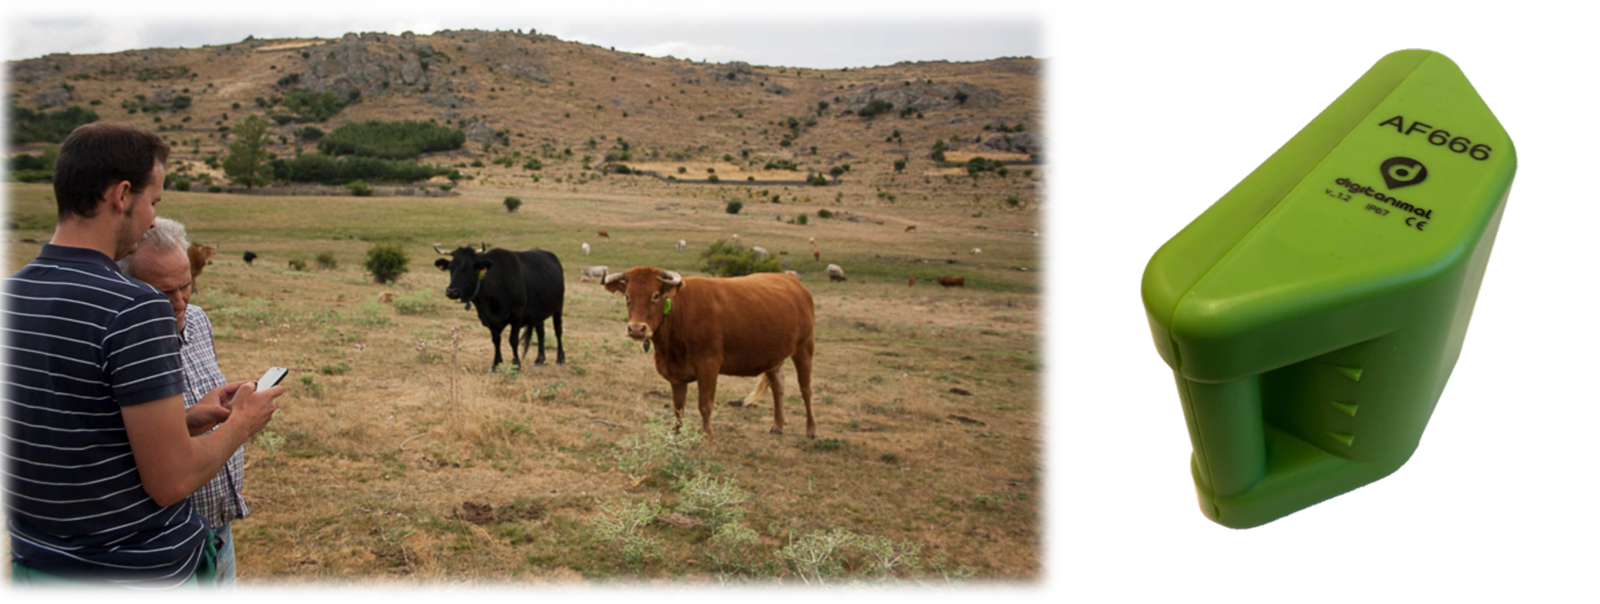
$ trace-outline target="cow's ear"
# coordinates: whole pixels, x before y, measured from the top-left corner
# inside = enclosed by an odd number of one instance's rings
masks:
[[[435,266],[440,270],[448,270],[450,262],[448,259],[442,258],[437,258],[435,264]]]
[[[481,259],[476,261],[475,268],[479,271],[487,270],[493,266],[493,261],[485,259]]]

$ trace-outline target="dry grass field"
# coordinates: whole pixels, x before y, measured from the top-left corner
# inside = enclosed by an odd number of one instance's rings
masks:
[[[808,584],[882,580],[1034,582],[1041,570],[1040,287],[1037,202],[1005,207],[990,188],[1026,183],[887,175],[847,176],[851,205],[836,205],[835,188],[776,189],[667,185],[646,177],[605,176],[607,187],[529,186],[526,174],[485,172],[447,197],[270,196],[167,192],[158,212],[186,223],[192,240],[220,248],[192,300],[211,314],[222,367],[230,379],[252,379],[272,364],[292,368],[278,416],[247,448],[246,493],[254,514],[235,525],[241,582],[487,582],[742,581]],[[655,373],[652,358],[626,337],[623,301],[577,278],[582,266],[659,266],[702,275],[698,251],[731,233],[770,250],[802,274],[817,306],[816,409],[820,438],[769,435],[771,401],[736,407],[755,381],[726,377],[719,385],[715,448],[701,442],[692,404],[682,433],[672,437],[669,386]],[[433,267],[432,242],[551,249],[566,269],[565,366],[554,366],[554,333],[546,337],[552,364],[492,373],[490,341],[475,315],[443,297],[446,275]],[[8,185],[7,272],[30,260],[53,227],[54,207],[48,185]],[[400,242],[410,256],[409,271],[396,284],[376,285],[361,269],[367,248],[379,242]],[[792,366],[785,370],[790,427],[800,406]],[[822,272],[828,262],[844,265],[851,280],[830,284]],[[942,275],[966,276],[966,289],[942,289],[932,281]],[[871,193],[904,179],[900,204]],[[819,208],[845,209],[854,220],[817,218]],[[723,212],[726,198],[747,201],[740,215]],[[514,194],[525,203],[508,214],[501,200]],[[823,258],[813,260],[807,237],[816,237]],[[261,255],[251,267],[240,259],[246,249]],[[967,197],[976,191],[990,197],[977,208]],[[805,212],[809,225],[789,222]]]

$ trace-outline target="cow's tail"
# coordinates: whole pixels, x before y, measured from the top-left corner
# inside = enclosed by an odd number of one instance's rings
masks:
[[[763,373],[757,383],[754,389],[743,401],[743,406],[748,407],[759,404],[760,400],[766,393],[770,386],[767,374]]]
[[[529,324],[522,332],[522,343],[521,341],[522,350],[521,355],[525,357],[527,354],[529,349],[532,336],[534,332],[533,325]]]

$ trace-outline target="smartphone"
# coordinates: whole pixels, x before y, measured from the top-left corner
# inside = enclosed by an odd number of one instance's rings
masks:
[[[256,391],[264,390],[277,385],[287,373],[287,369],[283,367],[270,367],[256,382]]]

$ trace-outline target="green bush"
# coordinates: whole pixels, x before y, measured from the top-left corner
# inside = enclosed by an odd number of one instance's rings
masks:
[[[307,153],[294,158],[273,160],[270,164],[273,179],[292,182],[310,182],[332,185],[340,185],[358,181],[366,181],[402,183],[426,179],[434,176],[451,174],[454,170],[438,167],[426,166],[410,161],[396,161],[365,157],[334,157],[318,153]]]
[[[740,200],[731,200],[727,202],[725,209],[726,213],[736,215],[742,210],[743,204]]]
[[[441,151],[458,149],[465,143],[465,135],[461,130],[418,121],[385,122],[373,120],[365,122],[344,124],[320,140],[317,147],[324,153],[332,155],[351,155],[389,159],[414,159],[425,152]]]
[[[324,269],[333,269],[337,268],[337,261],[332,251],[324,251],[317,254],[315,260],[319,268]]]
[[[801,214],[795,217],[795,222],[800,225],[807,225],[809,221],[809,216],[805,214]]]
[[[902,172],[907,165],[907,161],[904,159],[898,159],[893,162],[893,167],[896,172]]]
[[[830,210],[822,209],[818,210],[817,214],[819,218],[832,218],[833,214]]]
[[[893,104],[882,99],[874,99],[861,109],[857,111],[857,115],[868,118],[891,111],[894,107]]]
[[[10,123],[10,139],[13,144],[23,144],[35,142],[59,143],[77,126],[96,121],[100,118],[94,111],[76,106],[70,106],[58,111],[43,111],[37,112],[12,104],[9,111]]]
[[[772,256],[762,259],[750,248],[736,241],[718,240],[711,245],[701,256],[707,272],[719,277],[729,277],[742,276],[760,272],[782,272],[781,262],[777,256]]]
[[[819,173],[812,173],[807,177],[806,182],[811,185],[818,186],[824,186],[828,184],[827,177]]]
[[[388,244],[378,244],[369,248],[364,266],[378,284],[387,283],[396,281],[400,276],[406,273],[409,260],[402,246],[396,242]]]
[[[504,205],[508,212],[515,212],[520,206],[522,202],[518,197],[509,196],[504,199]]]
[[[373,192],[372,188],[363,181],[357,181],[347,184],[346,187],[352,195],[360,197],[371,196]]]

